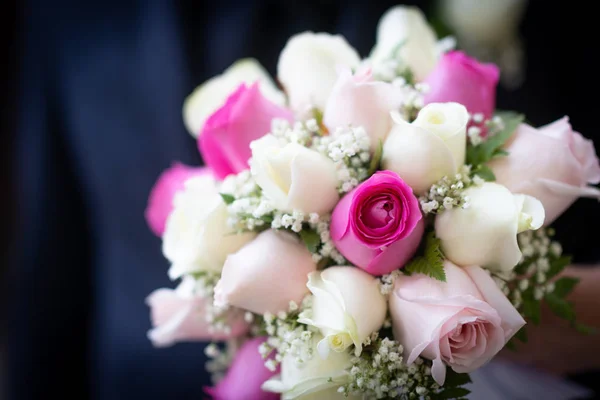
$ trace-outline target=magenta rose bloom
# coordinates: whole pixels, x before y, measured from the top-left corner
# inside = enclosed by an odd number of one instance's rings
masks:
[[[258,350],[259,346],[266,340],[266,337],[259,337],[246,341],[236,354],[232,363],[227,372],[226,376],[214,387],[205,388],[205,391],[216,400],[236,400],[240,399],[251,400],[279,400],[280,396],[278,393],[265,392],[261,389],[261,385],[266,381],[279,373],[279,369],[272,371],[268,370],[264,365],[265,361],[261,356]]]
[[[424,97],[425,104],[440,102],[457,102],[465,106],[471,114],[482,113],[486,119],[491,117],[495,108],[496,89],[499,78],[499,68],[493,64],[481,63],[459,51],[452,51],[443,56],[434,70],[425,81],[429,86],[429,90]]]
[[[293,116],[292,112],[269,101],[261,94],[257,83],[248,87],[244,84],[240,85],[236,91],[229,96],[225,104],[208,118],[198,138],[199,149],[207,166],[211,168],[217,179],[222,179],[231,174],[235,174],[248,169],[248,161],[251,156],[250,143],[270,132],[272,119],[276,118],[292,120]]]
[[[204,167],[190,167],[180,163],[174,163],[171,167],[162,172],[151,190],[145,212],[145,218],[150,229],[158,236],[162,236],[165,228],[166,220],[173,208],[173,199],[176,192],[184,189],[184,182],[195,176],[211,173],[209,169]]]
[[[404,266],[414,254],[420,242],[424,230],[424,226],[418,201],[412,190],[396,173],[389,171],[379,171],[341,199],[333,212],[330,230],[332,239],[337,248],[346,259],[372,275],[382,275]]]

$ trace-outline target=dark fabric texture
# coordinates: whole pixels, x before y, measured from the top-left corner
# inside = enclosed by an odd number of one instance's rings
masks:
[[[181,113],[182,100],[200,83],[223,70],[239,57],[257,57],[274,75],[278,55],[290,35],[306,30],[342,33],[364,56],[374,44],[376,23],[383,12],[397,2],[282,1],[103,1],[79,2],[30,0],[21,6],[19,30],[19,59],[17,131],[12,141],[14,191],[17,223],[8,280],[8,400],[23,400],[60,397],[106,400],[133,399],[199,399],[208,380],[202,343],[181,344],[165,349],[154,349],[145,335],[150,326],[145,297],[156,288],[175,285],[167,279],[167,263],[161,253],[160,240],[151,234],[142,217],[148,193],[159,173],[176,160],[195,165],[202,163],[194,141],[184,129]],[[500,91],[498,107],[523,111],[535,124],[543,124],[569,113],[573,127],[600,142],[592,105],[583,100],[584,92],[597,93],[598,83],[592,81],[595,71],[590,44],[579,39],[586,24],[575,24],[569,29],[549,29],[549,21],[564,20],[566,11],[539,3],[531,4],[523,27],[529,59],[526,84],[515,92]],[[600,220],[598,202],[582,199],[557,224],[566,250],[574,253],[577,261],[599,261],[595,227]],[[407,2],[432,10],[429,2]],[[557,40],[566,44],[556,53]]]

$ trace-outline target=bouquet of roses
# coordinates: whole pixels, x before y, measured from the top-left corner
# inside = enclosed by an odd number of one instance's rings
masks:
[[[487,363],[513,338],[525,341],[525,321],[538,322],[542,300],[577,327],[572,305],[564,298],[578,281],[558,275],[569,262],[547,226],[580,196],[600,198],[600,190],[588,185],[600,182],[600,167],[592,143],[571,129],[567,117],[538,129],[524,123],[522,114],[495,111],[495,89],[500,73],[494,65],[481,63],[452,48],[451,40],[438,40],[418,8],[394,7],[381,18],[373,51],[363,61],[342,36],[308,32],[291,37],[280,56],[277,71],[280,90],[255,60],[242,60],[196,89],[183,106],[186,126],[197,139],[206,167],[174,165],[162,174],[151,193],[146,216],[153,231],[162,238],[164,256],[170,261],[169,278],[181,281],[176,289],[160,289],[149,295],[153,326],[148,336],[156,346],[167,346],[179,341],[215,341],[205,348],[216,385],[205,390],[216,399],[374,398],[465,398],[469,372]]]

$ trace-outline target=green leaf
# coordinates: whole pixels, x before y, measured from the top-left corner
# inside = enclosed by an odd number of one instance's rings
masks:
[[[505,150],[500,148],[495,150],[492,156],[492,158],[499,158],[504,157],[509,155],[509,152]]]
[[[220,193],[220,195],[222,198],[225,204],[228,205],[234,202],[235,201],[235,197],[233,195],[224,193]]]
[[[383,152],[383,143],[380,139],[373,155],[370,163],[368,172],[369,176],[375,173],[378,169],[380,165]]]
[[[540,321],[541,315],[541,302],[535,299],[534,294],[534,289],[533,284],[529,284],[531,285],[524,291],[522,296],[523,306],[523,315],[533,323],[537,325]]]
[[[316,253],[321,242],[319,234],[313,230],[307,230],[303,229],[298,233],[306,246],[311,253]]]
[[[579,281],[579,278],[569,277],[563,277],[554,282],[555,286],[553,294],[561,298],[566,297],[572,291]]]
[[[440,399],[458,399],[463,398],[469,394],[470,390],[460,387],[448,387],[450,388],[445,388],[438,394],[433,398]]]
[[[461,386],[472,382],[472,381],[468,373],[458,373],[451,369],[452,368],[447,368],[446,380],[445,381],[444,386],[453,387]]]
[[[593,327],[591,327],[581,323],[575,323],[575,327],[576,331],[584,335],[594,335],[598,333],[598,329]]]
[[[411,262],[406,265],[405,270],[410,273],[421,273],[444,282],[446,281],[446,275],[443,266],[444,257],[440,247],[441,241],[435,237],[435,232],[430,232],[427,236],[425,244],[425,248],[424,255],[419,257],[414,258]]]
[[[495,181],[496,179],[495,175],[490,167],[486,165],[481,164],[475,169],[474,174],[474,175],[478,175],[478,176],[486,181],[491,182]]]
[[[572,260],[573,259],[569,256],[563,256],[551,262],[551,264],[549,270],[546,275],[547,279],[549,280],[557,275],[564,270],[567,266],[571,264]]]
[[[559,317],[565,319],[569,321],[574,322],[575,318],[575,313],[572,304],[565,300],[559,297],[553,293],[547,293],[545,296],[545,300],[549,307],[552,312]]]
[[[467,164],[470,164],[475,167],[483,164],[489,161],[502,147],[505,143],[513,134],[518,126],[524,119],[524,115],[511,112],[501,112],[496,114],[502,118],[504,125],[504,129],[489,137],[482,143],[476,146],[470,146],[467,150]]]
[[[526,343],[527,343],[528,339],[527,333],[526,326],[525,326],[521,328],[513,337],[521,342]]]

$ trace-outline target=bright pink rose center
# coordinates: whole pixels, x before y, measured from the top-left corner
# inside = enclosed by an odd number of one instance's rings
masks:
[[[380,195],[369,200],[362,209],[360,217],[365,225],[366,226],[372,229],[382,228],[390,223],[390,221],[394,220],[398,211],[395,206],[395,203],[386,195]]]

